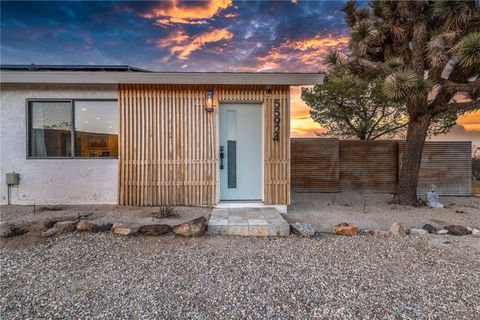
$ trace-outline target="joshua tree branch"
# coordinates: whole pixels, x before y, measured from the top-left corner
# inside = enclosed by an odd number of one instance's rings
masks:
[[[464,113],[473,111],[480,110],[480,100],[473,100],[475,101],[463,102],[457,102],[439,105],[438,105],[433,109],[433,113],[434,115],[440,113],[448,111]]]
[[[480,79],[467,83],[458,83],[448,80],[447,79],[443,85],[445,91],[449,94],[453,94],[453,95],[458,92],[464,92],[469,94],[472,99],[475,99],[478,95],[480,91]]]
[[[385,76],[389,75],[392,71],[385,63],[380,62],[376,62],[370,61],[366,59],[355,57],[351,57],[353,58],[348,59],[347,64],[350,70],[365,73],[372,76]]]

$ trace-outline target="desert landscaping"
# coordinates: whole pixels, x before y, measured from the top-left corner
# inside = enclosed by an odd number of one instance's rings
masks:
[[[387,204],[383,195],[369,195],[366,208],[361,194],[336,195],[334,204],[332,194],[295,194],[288,213],[282,216],[291,224],[291,235],[287,237],[235,237],[204,234],[206,226],[195,234],[175,234],[175,226],[208,218],[212,209],[195,207],[176,207],[166,218],[155,218],[162,211],[158,208],[108,206],[66,206],[36,207],[34,214],[32,206],[2,206],[2,227],[16,225],[21,234],[1,239],[1,287],[0,312],[9,319],[34,317],[39,314],[54,318],[174,318],[214,318],[235,319],[255,315],[270,318],[286,317],[295,318],[386,318],[400,315],[409,318],[475,319],[480,312],[480,295],[477,289],[480,284],[480,239],[477,234],[471,234],[480,220],[480,199],[476,197],[441,197],[446,209],[402,207]],[[463,226],[442,234],[421,229],[426,223],[438,231],[449,225]],[[168,225],[160,233],[148,232],[159,228],[141,229],[149,225]],[[334,235],[334,224],[347,221],[347,226],[337,226],[336,231],[347,235]],[[355,225],[354,236],[347,236],[352,230],[348,225]],[[465,229],[465,236],[451,235]],[[59,223],[67,228],[54,227]],[[55,234],[47,230],[58,230]]]

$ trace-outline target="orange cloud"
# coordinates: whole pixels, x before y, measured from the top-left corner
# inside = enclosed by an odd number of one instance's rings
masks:
[[[317,68],[323,66],[323,60],[328,51],[335,48],[341,50],[346,48],[348,44],[349,38],[348,36],[341,36],[335,37],[329,34],[328,36],[324,37],[318,34],[311,38],[297,41],[290,41],[288,40],[278,47],[271,49],[266,55],[256,58],[260,63],[256,70],[261,71],[276,69],[280,68],[286,64],[294,62],[299,62],[305,67],[309,67],[313,66]]]
[[[197,2],[198,5],[183,5],[178,1],[174,0],[170,0],[166,2],[161,2],[159,6],[151,10],[150,12],[142,13],[141,16],[148,19],[156,19],[156,25],[183,24],[202,24],[207,22],[204,20],[211,18],[220,11],[227,8],[232,4],[232,0],[214,0]]]
[[[202,48],[205,44],[218,42],[224,40],[228,41],[228,40],[232,39],[233,35],[226,27],[222,29],[216,29],[202,33],[192,37],[189,36],[183,31],[178,30],[170,34],[168,37],[157,40],[156,45],[159,48],[168,48],[170,54],[180,60],[185,60],[189,57],[191,53]]]

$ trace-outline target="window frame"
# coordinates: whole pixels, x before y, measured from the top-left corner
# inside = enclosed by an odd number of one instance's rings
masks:
[[[106,98],[33,98],[27,98],[25,107],[26,117],[26,159],[29,160],[79,160],[83,159],[87,160],[98,159],[107,160],[118,159],[120,156],[98,157],[76,157],[76,147],[75,142],[76,138],[75,129],[75,101],[82,102],[84,101],[89,102],[117,102],[117,120],[119,120],[119,112],[118,99]],[[60,157],[39,157],[31,156],[31,148],[30,144],[31,134],[30,130],[31,120],[30,106],[35,102],[67,102],[71,104],[71,140],[72,156]],[[120,139],[120,134],[118,131],[118,135]]]

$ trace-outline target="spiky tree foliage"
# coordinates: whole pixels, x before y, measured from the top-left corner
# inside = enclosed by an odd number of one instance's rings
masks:
[[[326,65],[329,66],[324,84],[302,90],[302,98],[311,109],[310,114],[311,118],[322,126],[327,132],[316,134],[321,136],[348,139],[373,140],[378,139],[405,137],[408,117],[404,103],[398,101],[397,96],[390,97],[385,93],[392,89],[384,88],[383,79],[364,79],[352,73],[345,67],[343,58],[336,52],[329,52],[325,60]],[[450,121],[440,118],[430,124],[429,134],[433,135],[446,132],[455,124],[456,116],[451,114]],[[415,81],[410,85],[406,83],[406,94],[411,93],[416,85]],[[403,65],[399,60],[392,59],[391,64],[397,66]]]
[[[431,121],[452,121],[456,115],[480,109],[480,11],[479,2],[470,0],[466,1],[439,0],[435,1],[419,0],[407,1],[403,0],[387,1],[370,1],[368,8],[359,8],[355,1],[348,1],[343,8],[346,23],[350,30],[351,36],[350,48],[352,53],[346,64],[351,71],[367,79],[383,78],[383,92],[387,98],[404,103],[408,117],[408,125],[405,150],[402,161],[402,166],[396,193],[395,202],[413,205],[417,203],[416,189],[423,147]]]

